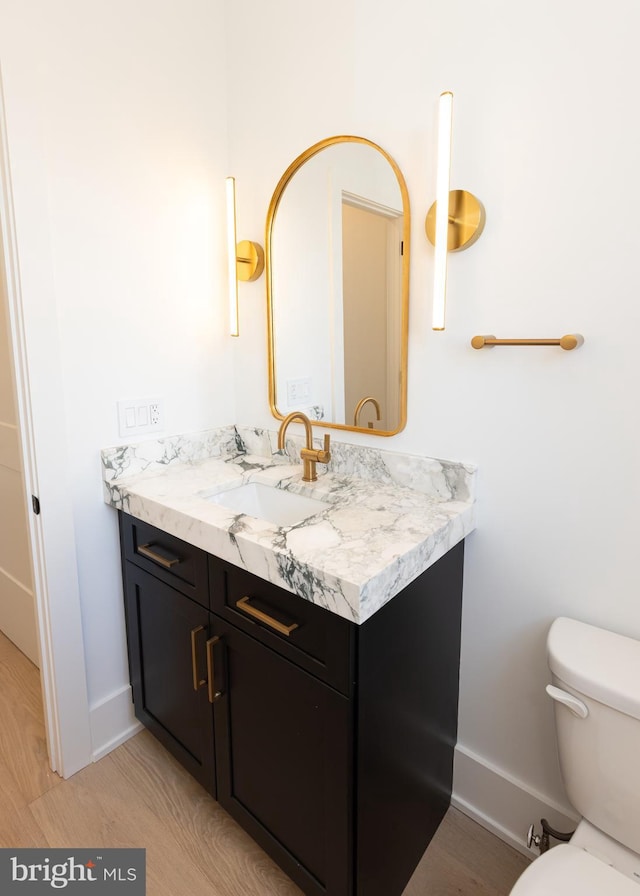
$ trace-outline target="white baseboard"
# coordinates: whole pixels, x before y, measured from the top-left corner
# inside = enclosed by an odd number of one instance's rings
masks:
[[[135,717],[131,697],[131,689],[129,684],[90,708],[90,723],[92,742],[92,758],[94,762],[100,759],[141,730],[142,726]]]
[[[459,809],[504,841],[530,858],[535,858],[539,853],[526,847],[526,836],[530,824],[534,823],[540,834],[540,818],[545,817],[552,826],[561,831],[573,831],[579,819],[570,809],[542,794],[472,751],[458,744],[455,751],[452,805]]]

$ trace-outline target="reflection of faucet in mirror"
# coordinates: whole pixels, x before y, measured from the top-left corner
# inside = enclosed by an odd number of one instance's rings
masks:
[[[330,434],[324,434],[324,449],[314,449],[311,424],[307,416],[299,411],[294,411],[284,418],[278,433],[278,449],[282,450],[285,445],[285,434],[288,426],[293,420],[297,420],[304,424],[306,439],[306,446],[300,450],[300,456],[303,462],[303,472],[302,481],[307,482],[317,481],[316,462],[327,464],[330,460]]]
[[[370,396],[362,399],[357,404],[354,414],[354,427],[360,427],[359,420],[358,420],[360,413],[365,405],[370,402],[374,405],[376,412],[376,420],[380,422],[381,416],[381,411],[379,402],[374,397]],[[373,429],[373,423],[371,420],[368,424],[368,428]]]

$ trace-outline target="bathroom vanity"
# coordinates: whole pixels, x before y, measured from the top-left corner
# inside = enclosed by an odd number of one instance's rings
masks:
[[[107,501],[119,510],[129,657],[135,714],[309,896],[400,896],[449,804],[457,720],[463,539],[473,528],[473,468],[373,450],[334,446],[333,469],[310,486],[300,483],[300,466],[273,452],[273,434],[232,427],[201,439],[103,451]],[[284,527],[216,503],[248,481],[325,502],[321,512]]]

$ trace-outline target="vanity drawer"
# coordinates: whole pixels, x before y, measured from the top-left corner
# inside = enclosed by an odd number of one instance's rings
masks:
[[[342,618],[244,570],[210,556],[211,609],[237,627],[344,694],[349,695],[352,678],[352,664],[354,625]]]
[[[208,569],[206,552],[149,524],[123,513],[121,517],[121,536],[123,557],[197,602],[205,607],[209,608]]]

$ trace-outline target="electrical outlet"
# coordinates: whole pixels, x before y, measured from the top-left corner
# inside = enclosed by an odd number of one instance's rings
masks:
[[[164,429],[164,400],[157,398],[124,400],[117,402],[119,426],[119,436],[124,437],[161,431]]]
[[[149,403],[149,422],[151,426],[156,426],[160,428],[164,428],[164,413],[163,402],[159,400]]]

